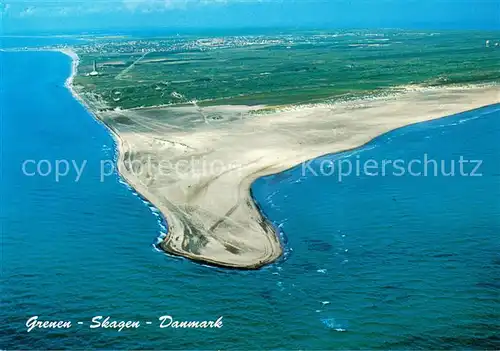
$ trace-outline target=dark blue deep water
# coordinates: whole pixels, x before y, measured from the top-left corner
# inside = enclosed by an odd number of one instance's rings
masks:
[[[411,126],[386,134],[361,149],[317,159],[308,171],[324,167],[324,161],[347,160],[354,162],[422,159],[446,160],[446,172],[450,172],[450,162],[457,162],[455,176],[395,176],[389,166],[386,176],[346,176],[340,182],[337,173],[327,176],[304,174],[301,167],[258,180],[251,190],[268,217],[283,230],[287,251],[286,259],[264,269],[250,272],[212,268],[164,255],[152,248],[162,224],[154,212],[115,175],[99,181],[100,160],[115,158],[114,141],[103,126],[94,120],[63,85],[70,72],[70,58],[56,52],[0,53],[1,80],[1,177],[0,210],[2,246],[1,267],[0,349],[120,348],[125,349],[376,349],[500,349],[500,104],[427,123]],[[53,177],[23,176],[22,167],[24,160],[46,160],[53,165],[60,159],[74,160],[77,165],[87,160],[84,172],[77,183],[75,170],[57,182]],[[223,329],[201,330],[159,329],[157,319],[164,314],[181,320],[214,319],[224,315]],[[119,331],[89,328],[92,316],[110,316],[114,319],[143,321],[140,329]],[[25,321],[35,314],[44,320],[71,320],[72,329],[26,331]],[[458,162],[460,156],[467,160],[483,160],[477,177],[459,175]],[[469,175],[473,166],[464,167]]]

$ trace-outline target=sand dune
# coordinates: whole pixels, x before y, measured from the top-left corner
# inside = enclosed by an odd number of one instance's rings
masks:
[[[262,115],[250,114],[252,108],[244,106],[223,106],[204,108],[204,118],[195,107],[177,107],[140,110],[129,110],[100,113],[99,117],[115,131],[120,143],[119,170],[129,183],[161,210],[169,223],[169,233],[160,246],[167,252],[222,266],[256,269],[277,259],[283,253],[279,240],[273,228],[261,215],[251,197],[249,189],[253,181],[259,177],[279,172],[318,156],[356,147],[383,133],[402,126],[441,117],[495,103],[500,101],[498,86],[436,89],[413,91],[390,98],[305,107]],[[210,121],[209,125],[202,121],[207,115]]]
[[[68,88],[99,120],[104,122],[114,134],[119,146],[119,170],[122,176],[139,192],[156,206],[167,219],[170,231],[160,246],[167,252],[203,262],[229,267],[256,269],[274,261],[283,253],[276,231],[260,213],[250,194],[250,186],[255,179],[282,171],[319,156],[360,146],[381,134],[402,126],[433,119],[500,102],[500,89],[499,85],[421,89],[410,89],[405,93],[385,98],[292,108],[263,115],[256,115],[251,112],[263,106],[219,106],[200,109],[196,106],[106,111],[106,104],[73,85],[73,79],[77,72],[79,57],[71,50],[60,50],[73,60],[72,73],[66,82]]]

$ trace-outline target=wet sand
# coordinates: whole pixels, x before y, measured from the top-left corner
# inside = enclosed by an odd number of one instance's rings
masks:
[[[485,86],[430,89],[419,89],[387,98],[294,108],[261,115],[251,113],[258,107],[238,106],[218,106],[199,109],[195,106],[157,108],[96,112],[103,104],[73,87],[70,79],[69,87],[113,132],[119,144],[119,172],[132,186],[160,210],[168,222],[169,232],[159,245],[169,253],[220,266],[250,269],[257,269],[276,260],[283,253],[276,230],[260,213],[250,194],[250,185],[259,177],[280,172],[322,155],[353,148],[365,144],[378,135],[403,126],[433,119],[500,102],[499,86]]]

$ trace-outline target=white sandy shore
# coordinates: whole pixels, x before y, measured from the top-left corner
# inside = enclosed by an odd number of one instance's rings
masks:
[[[97,115],[112,131],[119,144],[119,170],[123,177],[140,193],[154,204],[164,214],[169,226],[169,233],[160,245],[167,252],[222,266],[255,269],[274,261],[282,254],[281,245],[273,227],[262,217],[250,195],[249,189],[253,181],[259,177],[280,172],[318,156],[353,148],[366,143],[382,133],[413,123],[425,121],[500,102],[499,86],[461,87],[411,91],[390,98],[341,103],[333,105],[318,105],[287,110],[259,116],[249,115],[250,107],[242,106],[204,108],[204,114],[220,116],[220,120],[205,124],[196,108],[184,107],[102,112]],[[77,99],[92,107],[96,104],[87,96],[81,98],[72,84],[79,58],[71,51],[65,51],[73,60],[73,73],[66,83]],[[217,170],[209,167],[214,163],[221,165]]]
[[[80,60],[77,54],[73,50],[69,49],[63,49],[59,51],[70,57],[72,61],[71,72],[70,76],[66,79],[65,86],[69,89],[70,89],[74,96],[76,94],[73,89],[73,82],[76,75]]]

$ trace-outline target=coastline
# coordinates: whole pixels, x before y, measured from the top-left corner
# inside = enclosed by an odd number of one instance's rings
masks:
[[[451,88],[434,89],[434,95],[426,105],[427,91],[409,92],[400,99],[392,97],[371,101],[353,101],[330,106],[318,105],[274,112],[254,118],[178,131],[144,116],[124,110],[99,113],[75,89],[73,82],[78,71],[79,57],[73,50],[66,49],[60,51],[72,58],[72,71],[65,84],[72,94],[96,120],[105,125],[116,141],[118,158],[117,163],[120,176],[134,189],[157,208],[168,222],[168,233],[159,246],[168,253],[189,258],[196,261],[226,267],[256,269],[273,262],[282,255],[283,249],[276,230],[260,211],[250,192],[251,184],[260,177],[282,172],[314,158],[360,147],[382,134],[412,124],[440,118],[500,101],[497,86],[489,87]],[[201,158],[207,156],[213,161],[235,162],[240,165],[221,174],[200,174],[199,166],[191,166],[196,176],[186,178],[173,176],[159,177],[151,174],[139,175],[126,163],[131,161],[146,162],[144,155],[152,156],[155,162],[166,160],[183,160],[189,157]],[[117,119],[126,117],[134,122],[133,126],[120,124]],[[175,108],[158,108],[160,114],[172,112]],[[457,104],[455,97],[475,96]],[[405,108],[420,109],[405,116]],[[228,107],[218,106],[213,110],[227,112]],[[330,135],[331,130],[343,131],[344,135]],[[311,131],[302,128],[313,123]],[[449,102],[442,106],[440,100]],[[152,131],[143,131],[149,126]]]
[[[133,189],[142,197],[156,207],[167,223],[168,232],[161,243],[157,245],[167,253],[176,256],[185,257],[200,263],[206,263],[214,266],[230,268],[258,269],[265,265],[273,262],[281,256],[282,252],[278,234],[270,221],[262,214],[250,193],[250,186],[257,177],[248,182],[248,192],[249,201],[246,202],[258,215],[260,225],[267,230],[275,248],[280,248],[274,252],[272,259],[265,261],[260,261],[256,266],[255,264],[244,266],[224,264],[206,257],[202,258],[190,254],[186,252],[180,252],[174,248],[164,245],[168,238],[172,236],[172,228],[183,227],[181,223],[177,220],[175,216],[170,216],[168,211],[157,205],[160,202],[155,195],[149,192],[147,188],[143,186],[141,182],[131,177],[125,166],[125,155],[127,152],[128,143],[121,137],[118,131],[109,124],[104,122],[98,115],[97,111],[92,110],[90,105],[75,89],[73,83],[78,72],[78,68],[80,61],[79,57],[75,51],[71,49],[56,50],[70,57],[72,61],[72,67],[70,76],[65,80],[65,85],[76,100],[80,102],[82,105],[97,122],[103,124],[110,133],[114,139],[117,147],[117,165],[119,174],[129,185]]]
[[[65,87],[68,88],[74,97],[76,99],[82,103],[84,103],[84,102],[76,92],[74,89],[73,84],[74,79],[76,76],[78,71],[78,67],[80,62],[79,56],[76,53],[76,52],[70,49],[63,49],[59,50],[56,50],[68,56],[71,60],[72,61],[71,66],[71,71],[70,76],[66,79],[65,83]]]

